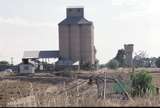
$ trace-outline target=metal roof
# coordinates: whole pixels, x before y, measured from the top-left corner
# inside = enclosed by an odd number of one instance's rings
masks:
[[[71,60],[60,60],[56,62],[56,65],[67,65],[65,66],[70,65],[76,65],[74,66],[79,65],[79,61],[74,62]]]
[[[86,19],[82,17],[69,17],[63,20],[63,21],[58,24],[60,25],[73,24],[92,24],[92,22],[87,20],[88,19]]]
[[[36,58],[34,59],[41,58],[55,58],[59,57],[59,51],[24,51],[23,58],[27,58],[28,59],[33,58],[31,59]]]

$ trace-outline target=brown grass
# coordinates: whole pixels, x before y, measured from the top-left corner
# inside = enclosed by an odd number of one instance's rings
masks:
[[[116,98],[108,98],[105,100],[101,99],[97,99],[97,97],[96,93],[97,93],[95,85],[94,84],[91,88],[90,86],[88,89],[86,85],[82,85],[81,87],[75,87],[75,88],[68,91],[66,90],[78,82],[78,80],[75,80],[71,82],[67,83],[53,84],[49,83],[33,82],[29,81],[17,80],[1,79],[0,84],[0,105],[3,106],[12,106],[19,107],[19,106],[23,107],[27,106],[29,107],[33,106],[38,107],[52,107],[69,106],[90,107],[101,107],[105,106],[106,107],[113,106],[117,107],[124,106],[160,106],[160,95],[155,96],[151,97],[140,98],[140,97],[133,98],[133,101],[127,100],[123,100]],[[123,69],[123,71],[121,70],[122,73],[112,73],[112,70],[107,73],[107,75],[112,77],[116,76],[121,75],[123,79],[127,77],[128,73],[126,75]],[[159,86],[160,76],[160,74],[152,74],[154,78],[154,82]],[[59,95],[55,95],[61,91],[67,91]]]

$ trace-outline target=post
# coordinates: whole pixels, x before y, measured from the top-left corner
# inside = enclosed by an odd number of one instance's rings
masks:
[[[64,89],[63,89],[65,92],[65,106],[69,105],[68,104],[68,94],[66,90],[66,84],[64,80]]]
[[[80,64],[78,64],[78,74],[80,71]]]
[[[134,65],[132,65],[132,73],[134,73],[135,69]]]
[[[77,105],[78,108],[79,104],[79,86],[77,81],[77,88],[76,86],[77,92],[77,101],[76,99],[77,103],[76,101]]]
[[[79,105],[79,86],[77,81],[76,85],[77,83],[76,92],[77,90],[76,102],[78,108]],[[80,66],[78,62],[78,74],[80,69],[79,66]],[[78,75],[76,75],[76,79],[78,80]]]
[[[99,93],[100,95],[99,85],[97,79],[94,80],[96,80],[97,90],[97,95],[98,99],[100,97]]]
[[[13,57],[11,57],[11,64],[13,67]]]
[[[4,100],[4,104],[3,102],[2,107],[6,107],[7,105],[7,91],[8,83],[6,83],[4,87],[4,89],[6,89],[4,92],[4,97],[5,95]]]
[[[134,64],[134,60],[132,60],[131,65],[131,72],[134,73],[135,69]]]
[[[156,94],[159,95],[159,89],[160,88],[156,87]]]
[[[104,85],[104,93],[103,96],[104,94],[104,99],[106,99],[106,71],[103,73],[105,74]]]

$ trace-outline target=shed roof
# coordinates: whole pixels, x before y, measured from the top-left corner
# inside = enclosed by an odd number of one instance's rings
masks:
[[[73,65],[75,66],[79,65],[79,61],[74,62],[71,60],[60,60],[56,62],[56,65],[66,65],[64,66],[71,65],[69,66]]]
[[[59,51],[24,51],[23,58],[31,59],[32,57],[32,59],[35,58],[35,59],[40,58],[55,58],[59,57]]]

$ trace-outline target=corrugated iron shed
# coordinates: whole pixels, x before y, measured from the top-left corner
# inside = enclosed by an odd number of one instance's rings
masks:
[[[29,59],[33,59],[44,58],[55,58],[59,57],[59,51],[24,51],[23,58]]]

